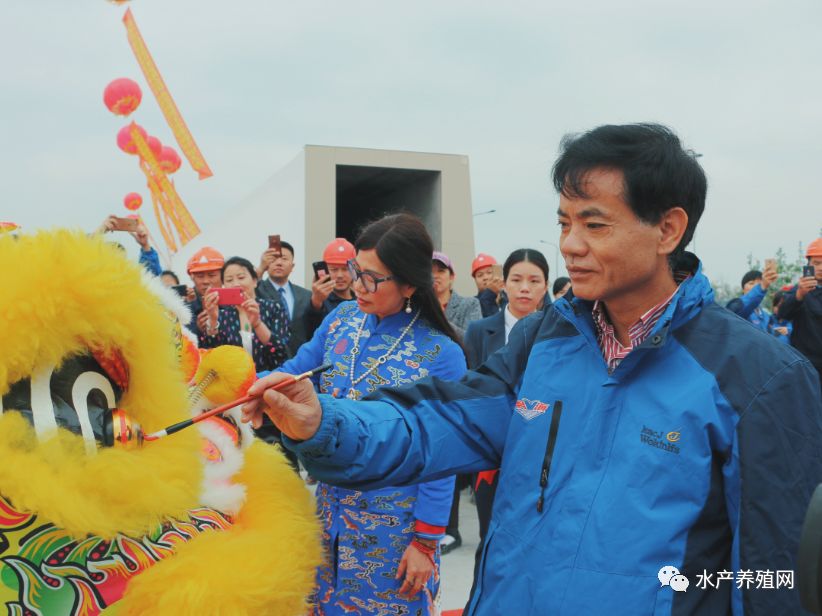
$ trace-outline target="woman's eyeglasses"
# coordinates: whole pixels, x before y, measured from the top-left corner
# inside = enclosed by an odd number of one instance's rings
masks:
[[[372,273],[360,270],[355,260],[351,259],[347,263],[348,270],[354,281],[360,280],[363,286],[367,292],[372,293],[376,292],[379,284],[383,282],[392,280],[394,277],[389,275],[380,277]]]

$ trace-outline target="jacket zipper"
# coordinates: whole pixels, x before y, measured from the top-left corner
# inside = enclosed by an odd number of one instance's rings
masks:
[[[548,478],[557,436],[558,428],[562,411],[562,400],[557,400],[554,405],[547,443],[541,470],[539,482],[540,492],[536,507],[538,513],[542,513],[544,504],[544,500],[545,490],[548,485]]]

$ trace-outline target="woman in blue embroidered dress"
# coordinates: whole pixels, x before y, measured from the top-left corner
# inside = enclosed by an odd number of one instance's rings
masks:
[[[345,302],[327,316],[310,341],[302,346],[295,357],[280,367],[283,372],[298,374],[327,362],[334,366],[314,380],[318,391],[340,397],[359,399],[381,386],[398,386],[430,375],[455,380],[467,370],[464,354],[434,295],[431,271],[432,242],[422,223],[412,215],[402,214],[385,217],[365,228],[356,242],[357,257],[348,263],[353,277],[356,301]],[[319,483],[317,491],[318,508],[322,520],[326,561],[318,570],[316,594],[313,598],[312,614],[325,616],[352,613],[383,613],[423,616],[439,613],[439,542],[448,519],[454,479],[450,477],[413,486],[356,491]]]

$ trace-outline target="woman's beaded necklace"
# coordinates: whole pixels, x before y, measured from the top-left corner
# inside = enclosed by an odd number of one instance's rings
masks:
[[[418,319],[420,315],[419,309],[407,326],[405,327],[387,352],[377,359],[368,370],[358,377],[354,379],[355,361],[360,350],[359,346],[361,335],[368,315],[364,315],[360,323],[351,352],[350,369],[351,387],[349,390],[349,398],[355,386],[372,373],[381,365],[385,363],[411,329]]]

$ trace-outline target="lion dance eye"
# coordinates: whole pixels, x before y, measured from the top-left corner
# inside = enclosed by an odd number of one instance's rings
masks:
[[[36,435],[41,439],[58,428],[63,428],[82,436],[88,455],[95,455],[98,446],[123,446],[130,447],[141,442],[139,426],[128,418],[124,411],[116,408],[122,393],[122,380],[119,374],[112,378],[91,354],[67,358],[56,371],[53,367],[45,367],[34,372],[31,377],[14,383],[7,394],[0,401],[0,412],[18,412],[32,422]]]

